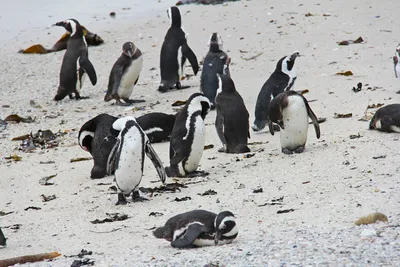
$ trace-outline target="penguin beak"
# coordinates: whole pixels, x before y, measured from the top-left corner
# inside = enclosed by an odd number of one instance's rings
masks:
[[[63,21],[59,22],[58,22],[52,25],[53,26],[59,26],[66,27],[66,23]]]
[[[218,243],[222,235],[222,232],[218,230],[217,230],[214,241],[215,246],[216,245],[218,245]]]
[[[297,57],[300,57],[300,53],[298,52],[296,52],[292,54],[290,58],[290,61],[294,61]]]

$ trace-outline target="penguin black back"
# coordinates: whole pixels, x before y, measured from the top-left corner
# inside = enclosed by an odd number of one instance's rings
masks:
[[[168,114],[157,112],[146,114],[137,118],[137,122],[145,132],[151,143],[156,143],[161,142],[166,140],[170,137],[177,115]]]

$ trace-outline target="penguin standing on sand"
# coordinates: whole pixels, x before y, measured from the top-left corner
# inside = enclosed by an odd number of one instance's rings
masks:
[[[196,172],[203,153],[205,141],[205,125],[204,120],[210,108],[210,101],[202,93],[194,93],[188,100],[184,107],[177,116],[174,127],[171,134],[170,147],[170,167],[166,167],[166,172],[169,177],[187,177],[194,176],[199,172]]]
[[[184,66],[187,58],[188,59],[192,67],[194,74],[196,75],[199,69],[198,61],[196,56],[188,45],[185,32],[181,29],[181,15],[179,9],[175,6],[173,6],[168,9],[168,16],[171,22],[171,25],[166,35],[161,49],[160,60],[161,82],[158,90],[161,92],[166,92],[174,86],[178,89],[183,89],[188,87],[181,87],[181,80],[183,80]]]
[[[395,132],[400,133],[400,104],[392,104],[385,106],[378,109],[372,118],[370,122],[369,129],[373,130],[374,129],[384,132]]]
[[[150,158],[159,175],[161,182],[164,183],[166,178],[165,171],[162,163],[158,156],[152,147],[145,133],[136,121],[134,117],[126,117],[116,120],[113,124],[111,130],[112,136],[109,138],[116,137],[116,142],[109,156],[107,167],[108,174],[115,170],[115,179],[118,190],[118,201],[115,205],[127,205],[126,196],[129,196],[133,192],[132,196],[134,201],[136,197],[140,197],[139,192],[135,190],[140,183],[143,175],[143,170],[145,157],[145,153]]]
[[[400,43],[396,48],[395,56],[393,57],[394,67],[395,76],[396,78],[400,78]]]
[[[82,149],[90,153],[93,157],[94,165],[91,171],[91,178],[94,179],[102,178],[107,175],[111,175],[111,173],[107,173],[107,161],[110,153],[115,143],[115,139],[110,139],[106,138],[111,135],[110,130],[112,124],[119,118],[103,113],[86,122],[79,131],[78,138],[79,144]]]
[[[230,59],[227,54],[223,50],[223,43],[221,38],[217,33],[213,33],[209,41],[209,51],[205,57],[201,75],[200,84],[200,90],[210,101],[212,105],[210,109],[215,109],[215,98],[217,93],[218,85],[218,81],[217,74],[225,74],[230,76],[229,67]]]
[[[64,55],[60,72],[60,80],[58,90],[54,100],[59,101],[63,99],[68,95],[71,100],[74,92],[76,100],[84,98],[79,95],[84,81],[85,74],[87,73],[93,86],[97,83],[97,76],[94,68],[88,57],[88,50],[86,41],[83,35],[83,29],[77,20],[73,19],[68,19],[68,20],[56,23],[55,26],[62,26],[71,33],[67,46],[67,49]]]
[[[143,63],[143,59],[141,51],[137,48],[133,42],[126,42],[122,48],[122,54],[114,64],[109,77],[108,89],[103,101],[107,102],[115,98],[117,105],[130,105],[136,103],[145,102],[145,100],[135,100],[129,99],[132,93],[134,87],[138,82],[140,73],[142,69]],[[122,98],[125,103],[120,102]]]
[[[308,117],[310,117],[314,125],[317,138],[318,140],[320,137],[320,130],[318,120],[316,116],[310,107],[305,97],[294,91],[290,90],[282,93],[272,100],[269,106],[269,129],[271,134],[274,135],[274,128],[272,124],[273,122],[278,124],[281,128],[280,137],[282,152],[286,154],[299,153],[303,152],[307,140],[308,128]]]
[[[217,74],[217,77],[219,86],[215,102],[216,102],[216,109],[217,113],[216,118],[215,125],[217,133],[223,145],[219,152],[234,153],[242,153],[251,152],[247,145],[248,138],[250,138],[249,127],[249,114],[245,106],[243,99],[236,89],[233,81],[229,76],[222,74]]]
[[[230,211],[224,211],[217,214],[204,210],[195,210],[176,215],[168,220],[163,227],[158,228],[152,233],[156,238],[165,239],[171,242],[171,246],[175,248],[185,248],[224,244],[230,243],[238,236],[238,228],[236,224],[235,217]]]
[[[294,64],[296,59],[300,53],[296,52],[291,55],[281,58],[278,62],[275,70],[264,84],[259,93],[255,109],[255,119],[252,128],[255,132],[264,129],[268,121],[268,108],[271,100],[279,94],[287,90],[291,90],[297,78],[296,70],[294,68]]]

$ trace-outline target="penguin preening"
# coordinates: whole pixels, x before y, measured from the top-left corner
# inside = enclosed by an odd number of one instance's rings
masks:
[[[143,57],[141,52],[139,48],[137,48],[133,42],[125,42],[122,48],[122,54],[114,64],[109,76],[108,90],[103,100],[107,102],[115,98],[117,105],[130,105],[136,103],[145,102],[145,100],[135,100],[129,99],[133,91],[134,87],[137,83],[143,66]],[[120,102],[122,98],[125,103]]]
[[[278,62],[275,70],[264,84],[261,89],[258,96],[255,109],[255,119],[252,128],[255,131],[259,131],[265,128],[268,121],[268,108],[271,100],[279,94],[287,90],[291,90],[297,78],[296,69],[295,71],[294,64],[296,59],[299,55],[299,51],[292,54],[292,55],[281,58]]]
[[[393,57],[394,67],[395,76],[396,78],[400,78],[400,61],[399,63],[400,59],[400,43],[396,48],[395,56]]]
[[[248,138],[250,138],[249,127],[249,114],[245,106],[243,99],[236,89],[233,81],[229,76],[222,74],[217,74],[218,83],[219,85],[217,95],[215,99],[217,115],[216,116],[215,125],[217,133],[223,145],[219,152],[234,153],[243,153],[250,152],[248,145],[247,147]]]
[[[126,197],[130,195],[133,191],[133,197],[135,197],[135,193],[139,193],[138,191],[134,192],[137,187],[140,183],[143,175],[143,170],[145,157],[145,153],[150,158],[159,175],[161,182],[165,184],[166,174],[162,162],[152,147],[146,135],[134,117],[126,117],[116,120],[113,124],[111,130],[112,135],[108,138],[116,138],[116,142],[109,156],[107,166],[107,172],[110,173],[115,169],[115,179],[118,190],[118,201],[115,205],[123,205],[127,204]]]
[[[112,138],[108,138],[111,134],[110,130],[113,124],[118,118],[108,114],[102,113],[86,122],[79,131],[78,140],[80,147],[91,154],[93,158],[94,165],[91,171],[91,178],[93,179],[102,178],[114,173],[107,173],[107,162],[111,151],[115,144],[116,139]],[[176,119],[176,115],[175,115],[156,112],[143,115],[137,118],[137,122],[145,133],[151,143],[157,143],[167,140],[170,136]]]
[[[69,20],[62,21],[55,24],[57,26],[62,26],[71,33],[63,59],[60,72],[60,78],[59,85],[56,96],[54,98],[55,101],[59,101],[63,99],[68,95],[72,100],[74,92],[76,100],[84,98],[79,95],[84,81],[85,73],[89,76],[92,85],[97,84],[97,78],[95,70],[91,62],[89,61],[87,44],[83,34],[83,29],[77,20],[73,19],[67,19]]]
[[[215,109],[215,98],[217,93],[218,85],[218,81],[217,74],[225,74],[230,76],[229,68],[230,60],[228,56],[223,50],[223,43],[221,38],[217,33],[213,33],[208,43],[209,47],[209,50],[204,60],[200,81],[200,91],[210,100],[211,104],[211,109]]]
[[[205,125],[204,120],[210,108],[210,101],[202,93],[193,93],[186,104],[177,116],[171,135],[170,142],[170,166],[166,168],[166,172],[169,177],[187,177],[192,175],[195,176],[203,153],[205,141]]]
[[[374,129],[384,132],[395,132],[400,133],[400,104],[392,104],[385,106],[378,109],[372,118],[369,125],[369,129],[373,130]]]
[[[171,22],[171,25],[164,39],[161,50],[160,57],[160,62],[161,82],[158,90],[161,92],[166,92],[174,86],[178,89],[188,88],[181,86],[181,81],[184,77],[184,66],[187,58],[188,59],[192,67],[194,74],[196,75],[199,69],[197,58],[187,43],[186,33],[181,29],[181,15],[179,9],[175,6],[173,6],[168,9],[168,16]]]
[[[175,248],[187,248],[205,246],[231,243],[238,236],[238,229],[234,214],[229,211],[224,211],[217,214],[204,210],[194,210],[174,216],[167,221],[164,226],[158,228],[152,233],[156,238],[165,239],[171,242],[171,246]]]
[[[279,94],[279,95],[272,100],[269,106],[269,129],[271,134],[274,135],[274,128],[272,123],[277,123],[281,128],[280,135],[280,139],[282,151],[284,154],[300,153],[304,151],[305,144],[307,140],[308,128],[308,117],[310,117],[314,125],[317,138],[318,140],[320,137],[320,129],[317,117],[316,116],[310,107],[307,100],[303,95],[291,90]]]

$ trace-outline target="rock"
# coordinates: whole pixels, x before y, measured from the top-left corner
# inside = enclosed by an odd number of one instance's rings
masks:
[[[360,218],[355,222],[355,225],[359,226],[360,225],[364,225],[376,223],[378,221],[384,222],[388,222],[388,219],[386,215],[382,213],[378,212],[376,212]]]
[[[361,232],[360,236],[363,237],[369,237],[376,236],[377,234],[375,230],[373,229],[365,229]]]

